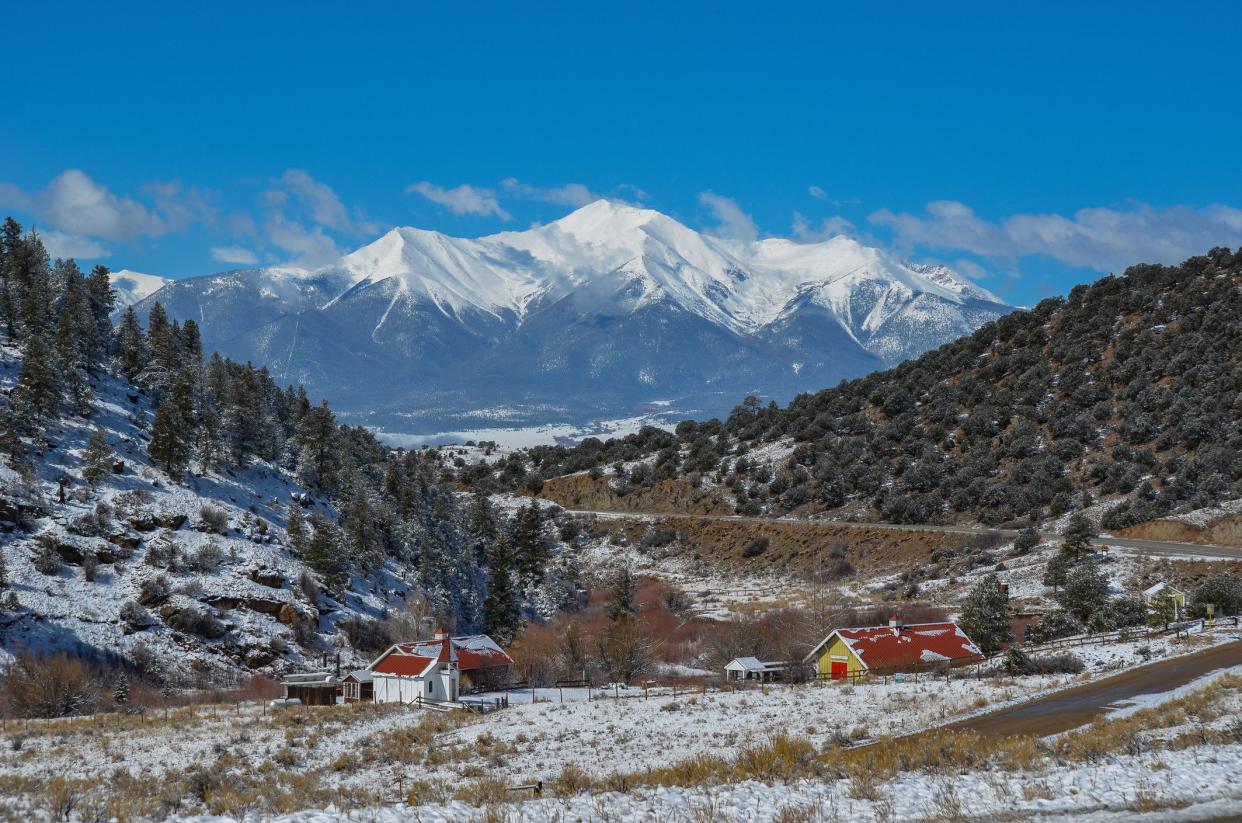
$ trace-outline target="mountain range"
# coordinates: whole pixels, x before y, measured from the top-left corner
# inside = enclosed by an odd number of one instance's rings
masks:
[[[746,243],[700,233],[658,212],[601,199],[549,224],[469,240],[413,228],[397,228],[324,268],[273,267],[235,270],[177,281],[129,274],[131,299],[143,317],[158,300],[174,318],[199,323],[206,350],[267,366],[275,378],[330,398],[344,418],[390,432],[425,433],[622,417],[653,408],[704,415],[721,414],[750,392],[780,400],[901,362],[974,330],[1010,309],[993,295],[945,267],[914,264],[841,235],[817,244],[770,238]]]

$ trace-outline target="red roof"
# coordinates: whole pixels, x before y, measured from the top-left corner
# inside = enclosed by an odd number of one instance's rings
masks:
[[[397,653],[387,653],[373,664],[371,670],[375,673],[399,675],[415,677],[423,675],[430,668],[438,662],[435,658]]]
[[[942,662],[958,662],[982,657],[981,652],[955,622],[839,629],[830,634],[807,658],[813,658],[835,636],[839,636],[867,669],[884,669]]]
[[[412,676],[420,676],[434,663],[455,661],[461,672],[514,664],[512,658],[487,635],[472,635],[441,639],[436,639],[396,645],[387,651],[370,666],[374,672]]]

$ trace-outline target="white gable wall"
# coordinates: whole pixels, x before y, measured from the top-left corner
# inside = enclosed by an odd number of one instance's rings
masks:
[[[416,677],[377,673],[373,674],[374,692],[374,701],[378,703],[410,703],[419,697],[428,700],[443,702],[455,702],[459,688],[459,671],[441,664],[437,664],[421,676]]]

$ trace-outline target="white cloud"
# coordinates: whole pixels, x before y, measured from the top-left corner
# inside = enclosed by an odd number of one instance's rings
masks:
[[[405,194],[417,194],[432,202],[445,207],[453,214],[460,215],[498,216],[503,220],[508,220],[512,217],[500,205],[493,190],[464,184],[448,189],[443,188],[426,181],[422,181],[406,187]]]
[[[812,185],[808,187],[808,194],[814,198],[826,201],[828,199],[826,191],[821,187],[817,185]]]
[[[561,187],[543,188],[523,183],[516,178],[510,177],[500,182],[507,194],[517,197],[578,208],[601,198],[584,185],[572,182]]]
[[[341,231],[352,231],[353,223],[344,204],[331,187],[311,177],[306,171],[299,169],[290,169],[285,171],[279,182],[292,194],[304,203],[308,210],[312,219],[316,224]]]
[[[68,169],[58,175],[41,190],[29,194],[9,184],[0,185],[0,206],[28,212],[65,235],[80,238],[102,238],[110,240],[129,240],[142,236],[162,235],[167,229],[166,221],[158,214],[132,198],[117,196],[78,169]]]
[[[211,248],[210,253],[212,258],[219,262],[244,265],[252,265],[258,262],[257,256],[247,249],[236,246],[221,246]]]
[[[733,199],[707,191],[700,193],[698,199],[700,204],[710,209],[719,223],[713,232],[721,236],[748,242],[754,241],[758,236],[758,231],[753,219]]]
[[[273,181],[275,187],[260,193],[260,203],[268,209],[292,209],[312,224],[351,235],[369,235],[379,232],[379,226],[370,220],[360,208],[349,209],[330,186],[312,177],[307,171],[300,169],[288,169],[277,179]]]
[[[615,190],[619,195],[626,195],[634,201],[641,203],[650,199],[650,195],[644,190],[634,185],[627,183],[622,183],[617,186]]]
[[[141,190],[153,200],[157,210],[162,216],[169,231],[182,231],[195,222],[200,222],[206,225],[214,225],[217,217],[216,212],[210,201],[211,197],[207,192],[194,186],[184,187],[178,179],[169,181],[153,181],[144,185]]]
[[[93,239],[65,233],[52,229],[37,232],[49,255],[53,258],[95,259],[104,257],[110,254],[110,248]]]
[[[839,235],[853,236],[857,234],[855,226],[845,218],[837,216],[822,219],[818,226],[811,223],[799,212],[794,212],[792,231],[793,237],[801,242],[820,242]]]
[[[977,281],[986,279],[991,276],[988,271],[980,264],[970,259],[963,258],[955,261],[952,268],[959,273],[973,280]]]
[[[282,212],[276,211],[269,214],[265,222],[265,228],[269,241],[283,251],[294,256],[292,262],[297,265],[313,268],[330,264],[340,258],[341,254],[334,240],[325,233],[322,226],[309,227],[288,219]]]
[[[1068,217],[1056,214],[1015,214],[995,222],[981,219],[968,206],[956,201],[937,201],[928,204],[924,215],[897,213],[884,209],[871,214],[870,221],[891,231],[896,244],[907,249],[918,247],[967,251],[986,257],[1012,259],[1033,255],[1045,255],[1068,265],[1085,267],[1100,271],[1119,271],[1137,262],[1176,263],[1218,245],[1242,246],[1242,210],[1217,204],[1198,209],[1182,206],[1155,208],[1139,202],[1123,209],[1085,208]]]

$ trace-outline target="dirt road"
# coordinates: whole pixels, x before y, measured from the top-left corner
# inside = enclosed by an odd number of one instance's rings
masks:
[[[1010,541],[1017,536],[1018,531],[960,526],[906,525],[883,523],[857,523],[789,517],[753,517],[738,515],[723,515],[608,511],[567,509],[568,513],[611,518],[657,518],[666,520],[685,519],[702,519],[744,522],[830,525],[834,527],[975,535],[995,535]],[[1219,557],[1242,560],[1242,548],[1234,547],[1124,538],[1106,536],[1093,539],[1094,545],[1159,556]],[[1057,541],[1061,536],[1045,532],[1041,537],[1045,541]]]
[[[1189,655],[1150,664],[1113,676],[1100,679],[1026,703],[959,721],[940,728],[940,730],[972,730],[988,736],[1035,735],[1044,736],[1055,734],[1084,725],[1108,711],[1110,707],[1141,695],[1166,692],[1216,670],[1242,664],[1242,641],[1234,641]]]

